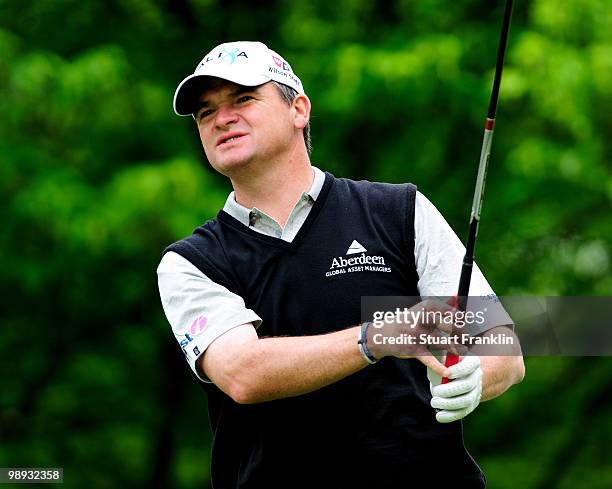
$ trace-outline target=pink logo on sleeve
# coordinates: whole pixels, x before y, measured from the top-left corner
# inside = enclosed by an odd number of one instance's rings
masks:
[[[192,324],[190,328],[190,331],[191,335],[195,336],[202,332],[204,329],[207,323],[207,319],[205,316],[201,316],[197,318],[196,318]]]

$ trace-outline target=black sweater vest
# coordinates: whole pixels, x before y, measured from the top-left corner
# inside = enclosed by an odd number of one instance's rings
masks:
[[[214,435],[211,470],[214,489],[325,487],[380,488],[397,489],[418,481],[440,481],[440,466],[453,467],[444,472],[455,481],[464,481],[463,487],[482,487],[482,475],[463,445],[461,422],[439,425],[429,404],[431,397],[425,368],[418,360],[385,359],[329,386],[306,395],[252,405],[239,405],[213,385],[207,385],[209,414]],[[253,231],[223,211],[195,231],[192,235],[166,248],[182,255],[213,280],[244,298],[246,305],[264,319],[258,330],[259,337],[317,335],[340,330],[361,323],[361,296],[418,296],[416,267],[414,261],[414,207],[416,187],[410,184],[394,185],[336,178],[327,172],[323,188],[303,226],[291,243]],[[441,453],[449,463],[439,463]]]

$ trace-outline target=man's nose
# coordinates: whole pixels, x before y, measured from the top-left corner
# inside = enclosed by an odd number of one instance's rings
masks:
[[[224,104],[219,106],[217,110],[216,119],[217,125],[222,126],[226,126],[233,123],[237,122],[238,118],[236,108],[229,104]]]

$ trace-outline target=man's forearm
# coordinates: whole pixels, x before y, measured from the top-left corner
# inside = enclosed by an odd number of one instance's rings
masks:
[[[525,372],[522,354],[518,338],[510,328],[504,326],[500,326],[490,330],[479,336],[494,336],[501,334],[513,339],[511,343],[505,346],[498,347],[498,355],[491,355],[492,350],[490,346],[482,345],[476,346],[470,349],[471,353],[479,356],[481,361],[481,367],[483,372],[482,385],[482,401],[490,400],[502,394],[513,385],[522,382]]]
[[[521,382],[524,376],[524,368],[522,356],[480,356],[481,366],[483,372],[482,385],[482,401],[486,401],[495,398],[502,394],[513,385]]]
[[[237,402],[247,404],[267,401],[309,393],[342,379],[368,365],[358,348],[357,341],[359,327],[352,327],[345,330],[323,335],[296,337],[286,337],[258,338],[242,343],[231,362],[218,371],[218,378],[210,378]],[[206,370],[206,362],[215,360],[206,358],[208,351],[204,356],[204,365]]]
[[[338,381],[366,367],[368,362],[358,346],[359,325],[328,334],[312,336],[259,338],[252,324],[246,324],[231,329],[212,342],[197,364],[216,385],[238,403],[256,403],[306,394]],[[417,359],[441,376],[448,374],[447,370],[427,348],[424,344],[418,342],[390,341],[410,336],[416,339],[424,335],[438,335],[444,327],[440,324],[418,321],[414,323],[391,322],[378,329],[376,336],[386,337],[387,341],[376,341],[368,329],[366,341],[371,354],[378,359],[388,356]],[[427,300],[413,306],[412,309],[420,311],[439,311],[451,310],[449,305],[440,301]]]

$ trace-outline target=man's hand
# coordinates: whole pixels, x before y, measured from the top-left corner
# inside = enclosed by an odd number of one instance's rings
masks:
[[[433,340],[445,337],[452,332],[452,321],[445,322],[440,320],[444,314],[454,313],[456,310],[446,303],[439,300],[429,299],[421,302],[410,308],[406,314],[402,315],[406,320],[385,323],[379,326],[371,325],[368,329],[367,347],[375,358],[380,359],[386,356],[393,356],[399,358],[416,358],[440,376],[450,375],[450,371],[429,350],[447,350],[457,354],[468,350],[460,345],[442,344]],[[440,314],[428,315],[429,311]]]
[[[439,410],[436,415],[437,421],[441,423],[449,423],[463,418],[475,410],[480,402],[482,393],[482,380],[483,374],[478,356],[461,357],[460,362],[446,370],[450,373],[446,376],[454,381],[433,386],[435,382],[439,383],[441,379],[437,379],[430,375],[430,388],[432,395],[431,406]]]

